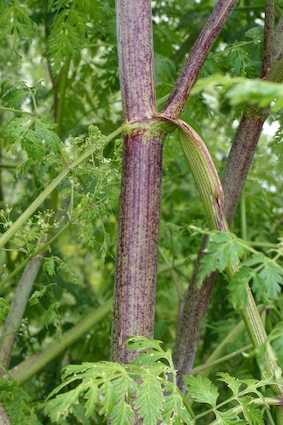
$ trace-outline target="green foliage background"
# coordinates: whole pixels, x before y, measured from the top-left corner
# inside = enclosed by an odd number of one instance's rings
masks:
[[[7,315],[25,264],[40,251],[42,266],[36,278],[19,329],[15,329],[16,341],[10,365],[11,369],[30,356],[43,351],[53,341],[61,342],[62,335],[111,297],[113,288],[121,164],[122,142],[119,135],[108,143],[105,138],[121,125],[121,116],[115,28],[115,5],[113,0],[46,0],[1,0],[0,5],[0,219],[1,233],[5,232],[54,178],[88,149],[93,149],[92,155],[71,171],[68,175],[15,234],[0,252],[1,298],[1,325]],[[266,135],[262,136],[232,229],[235,234],[245,240],[236,245],[236,236],[226,241],[231,246],[231,256],[238,254],[244,261],[236,283],[227,283],[225,273],[218,277],[197,353],[196,366],[203,365],[208,357],[240,320],[236,308],[241,300],[241,270],[248,271],[258,302],[265,304],[264,319],[273,339],[279,361],[282,367],[282,240],[283,183],[282,176],[282,104],[278,101],[268,121],[278,123],[278,131],[271,141]],[[189,100],[181,117],[196,129],[206,143],[221,175],[242,112],[244,100],[271,102],[278,87],[258,86],[255,94],[253,83],[242,79],[258,77],[261,63],[264,1],[256,0],[251,7],[250,1],[240,1],[203,67],[200,78],[205,79]],[[179,308],[182,304],[182,295],[190,280],[205,224],[203,208],[175,132],[166,139],[164,146],[163,189],[155,331],[155,338],[164,342],[165,349],[173,349]],[[3,401],[14,424],[52,424],[43,410],[43,401],[60,382],[60,371],[66,364],[109,360],[111,312],[25,384],[24,389],[15,387],[12,377],[4,387]],[[169,93],[189,51],[213,7],[214,1],[157,0],[152,2],[154,35],[156,91],[158,100]],[[255,353],[249,349],[245,355],[238,355],[217,366],[223,380],[217,383],[222,399],[227,399],[229,391],[222,383],[226,372],[241,380],[260,377]],[[213,244],[202,270],[205,275],[216,269],[224,270],[229,257],[225,248],[224,260]],[[82,405],[77,404],[70,419],[66,418],[60,424],[100,424],[102,420],[95,412],[86,419]],[[243,334],[226,346],[227,354],[249,344],[247,335]],[[279,0],[275,5],[278,16],[283,3]],[[194,386],[196,381],[190,378],[189,385]],[[215,382],[214,369],[210,378]],[[236,85],[230,80],[238,77]],[[229,421],[222,423],[246,423]]]

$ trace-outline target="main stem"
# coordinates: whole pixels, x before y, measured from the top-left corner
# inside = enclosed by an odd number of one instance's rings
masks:
[[[113,311],[112,350],[112,359],[121,363],[127,363],[132,360],[134,353],[125,349],[124,342],[130,335],[142,335],[152,339],[153,334],[157,266],[158,240],[160,213],[161,184],[162,146],[162,134],[156,134],[148,137],[144,130],[137,131],[124,137],[124,150],[119,232],[117,255],[116,276]]]
[[[125,342],[130,335],[140,335],[153,338],[158,247],[161,195],[162,147],[165,135],[164,131],[155,123],[155,97],[153,81],[153,61],[151,11],[150,0],[116,0],[119,67],[124,120],[123,130],[124,144],[120,207],[119,234],[117,252],[115,288],[114,294],[111,356],[112,360],[122,363],[128,363],[135,357],[135,353],[126,349]]]

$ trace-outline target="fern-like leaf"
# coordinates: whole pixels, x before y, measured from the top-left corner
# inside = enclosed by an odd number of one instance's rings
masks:
[[[243,411],[244,416],[247,421],[248,424],[253,425],[264,425],[264,422],[262,412],[259,407],[254,404],[252,404],[251,399],[252,398],[247,397],[243,397],[239,399],[240,404],[242,405]]]
[[[245,420],[239,419],[239,417],[234,413],[232,409],[229,410],[225,412],[218,411],[216,410],[215,412],[216,418],[218,422],[216,422],[220,425],[249,425],[247,421]]]
[[[138,388],[134,405],[138,412],[139,417],[143,418],[144,425],[154,425],[162,419],[160,411],[162,407],[164,400],[163,395],[163,391],[160,383],[156,376],[151,373],[146,373],[142,375],[143,382]]]
[[[201,262],[199,277],[198,281],[201,282],[206,277],[210,275],[213,271],[218,270],[222,272],[227,268],[238,263],[240,258],[243,256],[245,250],[242,243],[232,233],[226,232],[213,232],[210,236],[205,256],[204,257]]]
[[[220,371],[217,375],[220,377],[217,379],[226,383],[233,393],[233,395],[237,395],[239,391],[242,384],[240,380],[232,376],[227,373],[221,372]]]
[[[48,51],[51,61],[52,70],[54,74],[57,74],[64,64],[67,59],[71,59],[78,56],[82,48],[86,43],[86,15],[75,8],[73,3],[70,8],[66,8],[60,9],[55,18],[48,41]]]
[[[208,378],[203,378],[200,376],[185,376],[184,379],[185,383],[188,385],[187,389],[191,397],[196,401],[202,403],[207,403],[214,407],[215,407],[219,394],[218,390],[212,383]]]

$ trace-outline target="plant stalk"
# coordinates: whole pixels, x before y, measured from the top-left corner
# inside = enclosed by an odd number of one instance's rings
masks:
[[[153,70],[152,25],[151,0],[116,0],[119,71],[124,120],[123,130],[124,144],[120,204],[119,232],[117,249],[115,287],[114,293],[111,356],[112,360],[122,363],[128,363],[135,358],[137,353],[126,349],[125,342],[128,337],[133,335],[144,336],[151,339],[153,335],[157,266],[161,195],[162,159],[162,144],[166,134],[156,123],[154,118],[156,109]]]
[[[2,343],[0,349],[0,361],[6,369],[8,368],[10,361],[14,344],[16,338],[16,334],[20,326],[28,299],[33,285],[41,265],[39,258],[34,258],[27,264],[17,287],[17,289],[12,302],[11,309],[5,321],[2,337]]]
[[[144,336],[152,340],[153,335],[157,266],[161,192],[162,164],[162,142],[165,136],[162,129],[151,135],[148,130],[139,129],[124,136],[123,170],[121,190],[119,232],[116,265],[116,277],[113,308],[113,319],[111,360],[123,363],[129,363],[137,354],[133,351],[128,351],[124,344],[127,338],[133,335]]]
[[[262,129],[264,123],[267,117],[267,112],[252,108],[250,105],[246,105],[241,121],[228,157],[222,180],[222,185],[224,192],[224,211],[228,225],[230,226],[237,208],[246,179]],[[207,309],[211,292],[217,272],[205,279],[200,288],[197,285],[198,270],[208,239],[204,238],[199,252],[191,282],[184,296],[184,307],[181,322],[177,330],[175,346],[173,353],[173,358],[175,366],[178,370],[178,385],[182,388],[183,374],[190,374],[193,364],[198,344],[201,329]],[[282,66],[280,61],[274,64],[267,76],[268,80],[276,82],[282,81]],[[265,42],[271,37],[266,35]],[[263,75],[265,68],[263,65]]]
[[[189,94],[196,80],[201,68],[205,61],[209,52],[221,31],[225,23],[239,0],[219,0],[215,7],[189,55],[189,56],[180,74],[176,83],[162,112],[164,116],[175,119],[179,117],[184,108],[189,96]]]

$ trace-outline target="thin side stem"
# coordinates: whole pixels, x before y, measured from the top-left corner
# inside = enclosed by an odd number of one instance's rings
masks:
[[[282,57],[283,53],[283,13],[282,13],[278,22],[274,36],[274,42],[272,48],[272,59],[274,63],[278,62]]]
[[[224,196],[225,202],[224,207],[227,221],[230,227],[233,220],[241,195],[253,158],[264,123],[267,117],[263,115],[261,118],[255,117],[252,114],[248,105],[242,117],[242,118],[232,146],[229,155],[222,179],[222,184],[224,192]]]
[[[3,331],[2,337],[2,341],[0,349],[0,360],[6,369],[8,368],[10,361],[14,344],[16,338],[16,334],[20,326],[28,299],[30,295],[31,290],[41,265],[39,258],[34,258],[27,264],[17,287],[17,289],[12,302],[11,309],[6,319]]]
[[[111,311],[112,299],[109,299],[92,313],[86,317],[79,323],[70,330],[66,332],[60,340],[52,342],[46,349],[39,354],[36,354],[29,357],[17,366],[10,370],[11,375],[17,380],[18,385],[22,385],[43,368],[51,361],[64,351],[98,323]]]
[[[264,35],[264,43],[265,47],[264,52],[264,56],[262,62],[263,63],[262,70],[261,78],[265,78],[270,70],[272,65],[273,49],[274,36],[275,14],[275,7],[274,0],[266,0],[265,18]]]
[[[189,96],[190,91],[194,84],[201,68],[207,56],[224,25],[234,8],[238,2],[238,0],[219,0],[197,40],[183,68],[175,85],[163,110],[163,115],[172,118],[178,118],[184,108]]]
[[[0,402],[0,424],[3,425],[11,425],[11,423],[8,417],[2,404]]]

